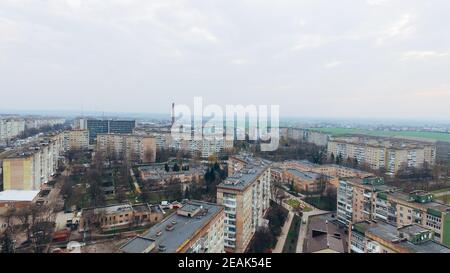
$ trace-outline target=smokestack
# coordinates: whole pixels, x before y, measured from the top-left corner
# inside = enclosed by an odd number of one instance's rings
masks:
[[[174,125],[175,121],[175,103],[172,103],[172,127]]]

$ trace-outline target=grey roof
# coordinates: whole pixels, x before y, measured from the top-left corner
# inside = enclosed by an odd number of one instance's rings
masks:
[[[223,210],[223,207],[216,204],[209,203],[198,201],[190,201],[186,204],[191,208],[202,206],[204,209],[208,210],[206,216],[192,217],[192,218],[179,215],[176,212],[151,228],[140,237],[152,240],[156,243],[156,250],[161,244],[166,248],[166,253],[176,253],[179,248],[186,242],[190,240],[200,228],[204,227],[207,223]],[[134,249],[138,250],[142,248],[141,244],[142,240],[133,241],[133,239],[126,245],[128,249]],[[174,230],[167,232],[166,227],[176,222]],[[148,246],[152,243],[149,241],[147,245]],[[156,235],[161,232],[160,236]],[[133,254],[137,252],[129,252]]]
[[[146,238],[140,237],[136,237],[131,240],[127,242],[124,246],[121,247],[121,250],[126,253],[144,253],[154,242],[154,240]]]
[[[384,222],[370,223],[364,222],[366,223],[357,223],[357,225],[362,225],[366,228],[366,232],[372,233],[378,237],[390,242],[397,241],[399,246],[408,250],[414,253],[450,253],[450,248],[440,244],[433,241],[430,241],[419,244],[414,244],[408,241],[401,241],[398,230],[395,226]],[[407,227],[413,231],[422,231],[427,230],[412,224],[411,226]]]
[[[313,172],[303,172],[296,169],[288,169],[287,171],[291,174],[296,176],[300,178],[300,179],[307,180],[316,180],[320,178],[321,176],[321,174]]]

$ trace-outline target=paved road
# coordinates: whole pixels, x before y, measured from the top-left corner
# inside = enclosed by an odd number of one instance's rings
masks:
[[[294,215],[295,214],[291,211],[289,211],[288,217],[282,229],[281,235],[279,236],[276,247],[272,250],[272,253],[282,253],[285,243]]]

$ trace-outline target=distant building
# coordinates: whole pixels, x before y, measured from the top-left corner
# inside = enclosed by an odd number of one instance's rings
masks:
[[[113,159],[125,160],[126,159],[134,162],[151,163],[156,161],[156,147],[155,138],[141,135],[123,134],[97,134],[97,140],[96,151],[106,157]]]
[[[450,163],[450,141],[437,141],[436,144],[436,160],[437,162],[446,164]]]
[[[409,225],[398,228],[396,226],[380,221],[363,221],[352,224],[349,233],[349,252],[356,253],[450,253],[450,248],[435,242],[433,232],[416,224]]]
[[[90,141],[91,145],[96,139],[98,134],[132,134],[136,126],[136,120],[112,120],[90,119],[86,119],[86,127],[89,132]]]
[[[181,183],[181,185],[183,192],[194,182],[200,182],[207,170],[203,167],[195,168],[189,168],[189,170],[181,170],[177,172],[172,171],[166,172],[164,164],[156,164],[152,166],[147,166],[139,167],[139,175],[143,181],[147,181],[153,184],[158,184],[163,185],[169,182],[177,180]]]
[[[326,148],[330,135],[325,133],[324,133],[311,129],[295,128],[289,127],[287,128],[280,128],[280,136],[285,138],[314,144],[318,146],[325,146]]]
[[[88,150],[89,148],[89,131],[85,130],[72,130],[68,131],[64,131],[64,150],[67,151],[81,151]]]
[[[271,172],[269,163],[260,159],[254,158],[250,156],[236,156],[231,157],[228,164],[233,170],[225,181],[217,186],[217,202],[225,207],[225,220],[224,231],[225,249],[227,252],[240,253],[244,253],[247,249],[258,227],[264,226],[264,217],[270,206],[270,200]]]
[[[436,161],[436,147],[434,143],[402,139],[387,138],[383,137],[361,136],[344,136],[330,139],[328,143],[328,157],[341,158],[344,162],[348,159],[357,160],[359,165],[364,165],[374,170],[384,170],[388,173],[393,175],[398,173],[401,169],[415,168],[419,169],[424,167],[426,163],[430,166],[434,165]]]
[[[197,201],[190,201],[170,216],[154,226],[142,235],[134,238],[121,247],[121,251],[127,253],[224,253],[224,248],[223,237],[224,211],[223,207],[216,204]]]
[[[363,179],[353,178],[351,179],[341,179],[339,183],[337,198],[337,215],[338,221],[347,226],[353,223],[362,221],[381,220],[398,227],[414,224],[421,226],[434,232],[434,239],[438,242],[450,247],[450,206],[435,202],[431,194],[421,191],[415,191],[408,194],[403,192],[396,188],[385,185],[381,178],[367,178]]]
[[[25,131],[25,121],[21,119],[14,119],[8,118],[10,119],[0,119],[0,145],[6,145],[7,141],[18,136]]]

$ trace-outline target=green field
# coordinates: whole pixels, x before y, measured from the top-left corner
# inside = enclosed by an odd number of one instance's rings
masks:
[[[420,138],[433,140],[446,141],[450,141],[450,133],[431,132],[411,131],[395,131],[373,130],[358,129],[348,128],[311,128],[311,130],[317,131],[329,134],[336,136],[348,134],[362,134],[376,136],[381,136],[392,137],[394,136],[399,137]]]
[[[450,204],[450,195],[446,195],[438,197],[435,198],[436,200],[441,202],[445,204]]]
[[[430,192],[433,194],[436,194],[445,192],[450,191],[450,188],[443,188],[445,189],[441,189],[434,191]]]

